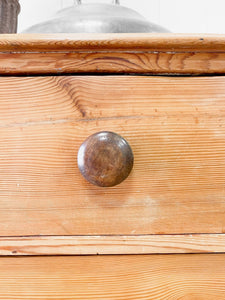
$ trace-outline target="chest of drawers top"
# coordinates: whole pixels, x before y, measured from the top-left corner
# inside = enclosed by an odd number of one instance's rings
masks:
[[[225,74],[224,63],[225,36],[221,35],[157,34],[49,34],[45,35],[35,34],[21,34],[19,35],[2,35],[0,42],[0,57],[1,61],[0,74],[12,74],[16,75],[27,74],[55,74],[59,75],[66,74],[88,73],[91,74],[132,74]]]

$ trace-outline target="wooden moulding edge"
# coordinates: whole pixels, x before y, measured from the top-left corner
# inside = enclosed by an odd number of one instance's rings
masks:
[[[184,234],[182,235],[122,235],[86,236],[37,236],[15,237],[0,237],[0,256],[6,256],[47,255],[108,255],[131,254],[171,254],[204,253],[225,253],[225,234]]]
[[[15,35],[0,35],[0,75],[38,75],[89,74],[123,74],[170,75],[186,75],[225,74],[225,35],[161,34],[42,34],[21,34]]]

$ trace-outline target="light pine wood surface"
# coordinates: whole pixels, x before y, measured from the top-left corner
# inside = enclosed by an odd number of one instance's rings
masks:
[[[156,255],[151,256],[101,256],[79,257],[37,257],[15,258],[0,258],[0,299],[5,300],[48,300],[52,299],[57,300],[93,299],[132,300],[136,299],[149,300],[178,300],[182,299],[189,300],[224,300],[225,292],[225,255]]]
[[[202,233],[225,233],[225,192],[224,188],[225,176],[224,170],[225,166],[225,77],[206,77],[192,78],[116,76],[92,77],[0,77],[0,109],[1,113],[0,128],[1,141],[0,148],[0,236],[43,235],[124,235]],[[104,189],[93,186],[84,180],[80,174],[77,165],[77,152],[80,145],[89,135],[102,130],[113,131],[123,136],[130,144],[134,153],[134,168],[128,179],[117,187]]]
[[[134,51],[138,49],[145,51],[151,50],[172,51],[178,52],[187,51],[201,52],[203,53],[207,51],[211,52],[224,53],[225,41],[225,35],[221,34],[183,34],[161,33],[119,33],[96,34],[80,33],[71,34],[64,33],[62,34],[6,34],[1,36],[0,43],[0,51],[12,53],[18,51],[22,53],[23,51],[36,52],[49,52],[83,51],[90,50],[88,51],[120,50],[127,50]]]
[[[223,300],[225,296],[225,254],[177,255],[173,253],[224,252],[225,214],[225,117],[225,77],[178,77],[128,76],[70,76],[0,77],[0,172],[0,299],[12,300],[127,299],[152,299]],[[6,36],[0,40],[0,74],[55,74],[88,72],[105,73],[174,73],[185,74],[224,73],[225,50],[223,38],[196,36],[181,38],[170,35],[165,43],[165,36],[143,36],[139,39],[134,36],[112,36],[106,39],[104,35],[90,38],[74,36]],[[77,152],[81,144],[89,135],[102,130],[113,131],[123,136],[130,144],[134,153],[134,168],[128,179],[117,187],[106,189],[98,188],[85,181],[78,171],[77,162]],[[175,255],[101,256],[95,254],[150,254],[171,253]],[[73,256],[89,254],[94,256]]]
[[[147,235],[125,236],[120,235],[112,236],[53,236],[19,237],[6,237],[0,238],[0,255],[7,256],[50,255],[97,255],[132,254],[160,254],[191,253],[225,253],[225,234],[195,234],[193,235]]]
[[[164,74],[225,74],[225,35],[183,34],[92,34],[47,34],[43,35],[37,34],[21,34],[19,35],[5,35],[1,37],[0,44],[0,74],[52,74],[85,73],[99,73]]]

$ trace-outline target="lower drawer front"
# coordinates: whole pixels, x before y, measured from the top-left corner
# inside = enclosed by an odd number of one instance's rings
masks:
[[[126,300],[143,299],[200,300],[225,300],[225,255],[206,255],[190,255],[134,256],[104,256],[82,257],[50,257],[0,258],[0,299],[21,300],[48,300],[52,299],[57,300],[105,299],[122,299]]]
[[[224,233],[225,225],[225,77],[182,77],[90,76],[57,77],[8,77],[0,78],[0,139],[0,236],[39,235],[111,235],[168,234],[198,233]],[[111,188],[99,188],[88,183],[81,175],[77,166],[77,152],[81,144],[89,135],[102,130],[113,131],[123,136],[131,145],[134,155],[134,168],[128,179],[118,186]]]

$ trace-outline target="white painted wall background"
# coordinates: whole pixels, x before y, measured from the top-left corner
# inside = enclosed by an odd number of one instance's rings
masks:
[[[149,20],[165,27],[176,33],[214,33],[225,34],[225,0],[121,0],[121,5],[127,6],[136,10],[139,12]],[[67,6],[73,5],[74,0],[20,0],[21,8],[21,12],[19,18],[18,32],[20,32],[32,25],[48,19],[58,10]],[[96,0],[95,2],[101,2],[100,0]]]

